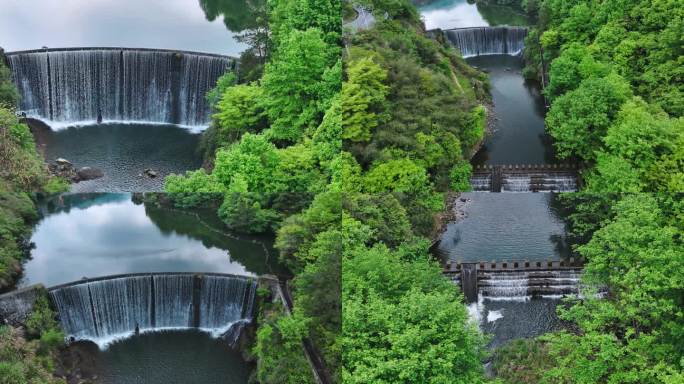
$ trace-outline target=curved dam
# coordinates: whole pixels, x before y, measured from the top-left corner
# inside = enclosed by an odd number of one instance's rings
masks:
[[[235,338],[239,335],[240,325],[251,321],[257,283],[254,277],[225,274],[173,273],[149,273],[110,276],[70,283],[49,288],[49,296],[59,315],[61,326],[68,337],[91,340],[102,346],[114,340],[137,333],[168,329],[199,329],[218,336],[230,333]]]
[[[218,78],[227,71],[236,69],[237,63],[236,59],[226,56],[193,52],[150,49],[111,48],[62,48],[12,52],[5,54],[21,99],[18,109],[29,117],[44,121],[54,128],[62,126],[91,124],[101,120],[105,122],[127,122],[173,124],[192,127],[203,127],[208,125],[210,117],[210,107],[205,97],[206,93],[214,87]]]
[[[448,39],[461,53],[464,58],[488,55],[512,55],[516,56],[522,54],[524,47],[524,41],[527,35],[527,28],[514,26],[497,26],[495,27],[482,27],[460,28],[445,30],[444,33]]]

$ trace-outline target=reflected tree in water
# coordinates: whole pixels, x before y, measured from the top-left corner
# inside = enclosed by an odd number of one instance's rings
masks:
[[[222,15],[224,23],[229,30],[239,34],[235,37],[239,41],[248,44],[249,48],[246,53],[254,56],[263,62],[268,53],[269,42],[268,19],[268,7],[265,0],[199,0],[200,5],[209,21],[213,21]]]

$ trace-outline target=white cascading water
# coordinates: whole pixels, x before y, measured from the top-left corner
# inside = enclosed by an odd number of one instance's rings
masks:
[[[480,291],[486,298],[496,297],[513,298],[511,299],[524,298],[528,297],[528,277],[526,272],[510,272],[502,276],[498,273],[494,274],[486,274],[488,286],[480,285]]]
[[[569,294],[579,294],[580,273],[573,270],[552,270],[539,272],[533,271],[488,272],[483,273],[483,278],[479,283],[479,293],[484,296],[487,300],[510,300],[517,301],[529,299],[532,295],[542,292],[539,296],[544,297],[559,297]]]
[[[194,297],[193,276],[189,274],[163,274],[114,278],[58,287],[50,290],[50,297],[59,314],[60,323],[65,334],[76,339],[89,339],[104,347],[114,340],[132,335],[137,329],[142,332],[166,329],[181,329],[193,327]],[[250,278],[236,276],[202,276],[199,294],[199,329],[206,331],[217,337],[228,332],[232,338],[237,338],[235,331],[229,332],[235,324],[241,326],[251,321],[256,289],[256,282]]]
[[[174,124],[191,127],[203,127],[209,124],[210,107],[205,98],[206,93],[214,87],[218,78],[232,65],[232,59],[221,56],[180,52],[113,48],[109,49],[83,49],[9,53],[7,57],[14,80],[21,96],[19,110],[31,117],[46,121],[54,128],[65,126],[95,123],[101,115],[102,122],[128,122]]]
[[[572,175],[552,174],[528,174],[526,175],[504,175],[502,183],[502,190],[506,192],[529,192],[533,190],[541,192],[573,192],[577,190],[576,177]]]
[[[488,176],[478,175],[474,175],[471,179],[471,186],[473,191],[487,191],[487,192],[491,190],[491,176],[487,175]]]
[[[193,297],[193,275],[157,275],[153,276],[154,282],[155,329],[187,327],[192,327],[193,309],[192,299]],[[172,296],[175,300],[169,300]]]
[[[446,35],[449,40],[461,53],[464,58],[485,55],[520,55],[524,48],[524,40],[527,35],[527,28],[523,27],[503,26],[496,27],[478,27],[454,29],[445,31]]]
[[[502,190],[506,192],[529,192],[531,183],[531,176],[504,176],[502,183]]]

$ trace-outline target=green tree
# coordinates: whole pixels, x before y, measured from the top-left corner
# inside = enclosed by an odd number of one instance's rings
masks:
[[[354,141],[369,141],[375,127],[384,116],[386,105],[385,100],[389,89],[384,83],[388,74],[370,58],[362,58],[348,63],[347,73],[348,79],[342,86],[342,108],[343,130],[342,138]]]
[[[549,131],[555,140],[555,146],[560,157],[565,158],[575,156],[585,160],[595,160],[596,152],[602,148],[602,140],[613,121],[622,104],[632,95],[629,86],[621,77],[613,74],[603,78],[590,78],[583,81],[577,89],[566,93],[555,100],[546,118],[546,123]]]
[[[228,148],[219,150],[216,157],[215,167],[212,174],[218,182],[230,189],[233,182],[239,178],[246,183],[245,189],[237,192],[269,193],[276,191],[272,176],[280,162],[276,147],[262,135],[247,134],[243,135],[241,140]]]
[[[238,140],[245,132],[258,133],[267,127],[267,123],[265,111],[263,107],[263,91],[259,86],[253,85],[236,85],[226,89],[222,95],[216,107],[216,112],[212,117],[215,124],[218,130],[218,135],[217,140],[220,146],[232,143]]]
[[[480,359],[483,341],[475,325],[468,322],[466,312],[453,285],[444,279],[436,264],[426,263],[427,255],[419,261],[406,263],[382,245],[377,245],[372,248],[354,246],[345,249],[345,262],[343,270],[343,382],[348,383],[484,383]]]
[[[639,170],[645,170],[651,167],[658,158],[672,151],[674,142],[679,132],[684,126],[675,120],[671,120],[663,113],[653,112],[651,107],[638,97],[622,105],[614,124],[610,126],[604,138],[605,146],[609,152],[620,157]],[[674,124],[679,123],[679,128]]]
[[[273,140],[279,142],[292,143],[301,138],[307,131],[315,128],[325,112],[329,107],[331,101],[341,84],[341,64],[336,59],[339,49],[328,45],[324,40],[321,31],[317,29],[309,29],[305,31],[293,30],[285,35],[272,59],[266,66],[262,82],[265,95],[265,107],[271,124],[268,134]]]
[[[14,107],[18,102],[20,98],[19,94],[12,80],[12,76],[10,71],[7,67],[2,59],[4,57],[0,56],[0,107]]]
[[[614,206],[615,216],[612,221],[596,231],[590,241],[578,250],[589,262],[585,266],[585,280],[591,284],[607,285],[611,293],[607,300],[590,295],[567,311],[562,311],[563,318],[575,322],[582,330],[581,335],[562,334],[551,338],[551,353],[559,364],[547,374],[550,381],[583,383],[610,382],[660,383],[665,372],[672,371],[669,367],[678,367],[684,355],[681,308],[684,304],[683,286],[684,280],[684,254],[678,229],[668,225],[656,198],[651,195],[629,195]]]
[[[573,43],[564,48],[559,57],[554,60],[551,64],[549,72],[550,81],[548,85],[545,89],[545,94],[552,102],[554,98],[574,89],[584,80],[593,77],[602,77],[608,74],[608,69],[606,65],[596,61],[592,56],[588,47],[577,43]]]

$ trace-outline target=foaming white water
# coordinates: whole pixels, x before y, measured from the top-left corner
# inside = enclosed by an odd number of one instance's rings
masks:
[[[479,326],[482,321],[482,313],[484,309],[483,304],[483,296],[478,294],[478,298],[477,302],[472,303],[467,306],[468,313],[470,322],[475,325],[479,327]]]
[[[170,331],[180,331],[197,330],[208,334],[212,337],[217,339],[228,333],[233,327],[243,324],[248,324],[250,320],[238,320],[223,327],[213,328],[200,328],[178,327],[165,327],[140,329],[139,335],[153,333],[160,333]],[[104,337],[91,338],[89,337],[74,337],[73,340],[83,341],[86,340],[94,343],[103,351],[108,349],[113,344],[136,336],[135,332],[126,332],[109,335]],[[67,342],[72,341],[67,338]]]
[[[60,287],[50,290],[50,297],[59,314],[61,326],[68,338],[92,340],[103,347],[115,341],[135,334],[136,328],[140,332],[148,332],[166,329],[184,329],[197,328],[218,337],[229,331],[233,325],[251,321],[256,288],[256,282],[251,279],[235,276],[207,275],[198,280],[191,274],[165,274],[161,275],[138,275],[99,280]]]
[[[530,295],[526,295],[524,296],[498,296],[486,297],[485,301],[505,301],[522,302],[526,302],[530,300],[531,300],[532,296]]]
[[[489,322],[493,322],[501,318],[503,318],[503,314],[501,310],[497,310],[493,311],[489,311],[487,315],[487,321]]]
[[[157,122],[134,120],[103,120],[100,124],[95,120],[86,120],[69,122],[48,120],[36,115],[27,115],[29,118],[41,121],[50,127],[54,131],[64,130],[70,128],[80,128],[94,126],[101,126],[105,129],[107,125],[150,125],[159,126],[170,125],[186,129],[194,133],[200,133],[207,129],[209,125],[190,125],[174,124],[163,122]]]

